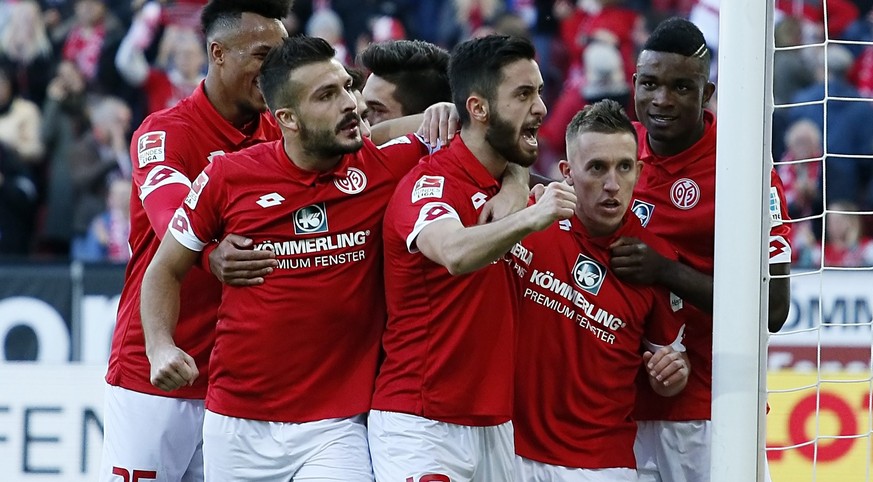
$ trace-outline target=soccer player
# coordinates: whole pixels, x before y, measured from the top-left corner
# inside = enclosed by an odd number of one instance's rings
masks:
[[[633,449],[636,425],[632,418],[642,347],[650,386],[659,396],[673,396],[682,390],[690,372],[681,342],[683,302],[661,286],[634,286],[620,280],[608,269],[610,243],[622,236],[635,236],[670,257],[673,249],[644,229],[628,208],[642,165],[637,159],[637,142],[635,129],[617,101],[606,100],[585,107],[572,120],[566,131],[567,160],[560,161],[560,170],[577,195],[575,216],[522,239],[522,264],[517,272],[524,278],[519,320],[514,416],[517,482],[606,482],[637,482]]]
[[[449,60],[449,52],[428,42],[416,40],[399,40],[371,44],[360,55],[360,61],[365,68],[371,72],[362,93],[370,112],[370,120],[372,125],[388,120],[422,112],[428,107],[434,104],[452,100],[447,71]]]
[[[425,158],[402,180],[390,202],[385,217],[385,274],[388,320],[382,344],[386,355],[378,376],[369,421],[371,451],[376,481],[481,481],[512,481],[514,452],[511,427],[517,282],[508,260],[519,253],[514,247],[522,237],[572,215],[576,196],[566,184],[552,183],[535,205],[488,224],[476,225],[482,205],[499,190],[501,176],[510,164],[530,166],[537,157],[536,133],[547,110],[540,96],[543,82],[530,42],[519,38],[491,36],[463,42],[453,52],[449,68],[454,102],[461,116],[461,132],[447,148]]]
[[[106,379],[103,456],[100,471],[100,481],[126,480],[135,474],[161,481],[203,481],[202,451],[203,400],[206,393],[209,354],[213,344],[216,312],[221,293],[221,283],[205,269],[193,269],[182,283],[183,305],[174,339],[198,366],[203,375],[181,389],[168,393],[152,385],[140,318],[140,288],[144,274],[176,209],[180,206],[197,174],[216,156],[279,137],[281,133],[268,112],[256,80],[265,54],[288,35],[280,19],[288,13],[288,0],[233,1],[213,0],[203,8],[201,19],[208,46],[209,68],[205,79],[193,94],[172,108],[150,115],[134,134],[131,149],[134,186],[132,195],[130,247],[133,253],[125,275]],[[275,260],[263,258],[265,253],[248,250],[230,264],[256,280],[267,273]]]
[[[208,241],[233,231],[253,240],[255,249],[274,251],[279,265],[263,284],[242,288],[226,287],[220,304],[204,420],[204,458],[207,480],[372,480],[364,414],[369,410],[385,313],[382,273],[382,220],[386,204],[400,179],[421,157],[394,153],[408,148],[409,143],[397,142],[380,149],[361,135],[351,77],[334,57],[334,49],[321,38],[293,37],[269,53],[261,70],[260,85],[284,138],[215,159],[200,175],[176,215],[142,282],[142,318],[155,384],[168,391],[196,381],[195,362],[175,343],[172,336],[180,308],[180,284]]]
[[[631,210],[640,217],[644,227],[677,248],[681,263],[667,260],[638,240],[624,237],[614,243],[611,265],[614,273],[628,280],[645,284],[661,284],[694,306],[689,308],[685,341],[692,372],[685,390],[676,397],[664,399],[645,386],[639,388],[635,418],[640,421],[635,448],[640,481],[708,481],[710,470],[710,429],[712,340],[712,279],[714,255],[714,208],[716,135],[715,115],[703,108],[716,88],[709,80],[710,53],[698,28],[686,20],[675,18],[664,21],[654,30],[639,56],[634,82],[640,157],[644,164],[642,175],[635,189]],[[787,241],[788,226],[782,222],[788,216],[781,181],[771,170],[770,211],[771,217],[770,274],[783,275],[789,273],[790,247]],[[776,331],[783,325],[789,309],[789,286],[787,277],[770,280],[769,330]]]

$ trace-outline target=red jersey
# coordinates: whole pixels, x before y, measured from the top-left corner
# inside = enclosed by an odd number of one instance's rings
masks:
[[[457,276],[450,275],[447,269],[422,255],[414,245],[417,234],[431,222],[448,218],[458,219],[464,226],[476,226],[481,206],[499,191],[500,185],[467,148],[461,137],[456,137],[449,147],[421,160],[420,164],[401,181],[386,211],[384,238],[385,244],[385,274],[388,320],[383,340],[385,356],[377,381],[373,402],[373,409],[405,413],[450,423],[472,426],[489,426],[503,423],[511,419],[515,330],[518,302],[515,295],[517,284],[507,260],[499,260],[474,272]]]
[[[233,232],[254,239],[254,249],[268,249],[277,255],[279,266],[262,285],[242,288],[225,286],[220,307],[206,405],[210,411],[233,417],[278,422],[301,422],[350,416],[368,411],[376,373],[379,344],[386,316],[382,278],[382,218],[388,201],[398,181],[421,156],[388,156],[391,149],[381,152],[367,138],[361,151],[344,156],[335,169],[322,173],[302,170],[287,158],[282,141],[263,144],[216,159],[197,179],[169,227],[174,237],[191,250],[201,250],[208,241]]]
[[[218,113],[207,98],[201,84],[192,95],[172,108],[148,116],[134,134],[131,149],[134,188],[132,192],[130,207],[131,232],[129,242],[132,254],[126,269],[125,282],[121,295],[106,379],[109,384],[144,393],[177,398],[205,398],[209,355],[213,344],[216,315],[222,287],[214,276],[197,267],[191,270],[182,283],[179,321],[174,336],[176,344],[194,358],[201,374],[191,387],[182,387],[168,394],[150,384],[150,365],[145,353],[145,344],[140,315],[140,289],[145,271],[158,247],[174,211],[181,205],[191,183],[216,155],[235,151],[257,143],[280,138],[281,133],[268,112],[260,116],[257,127],[251,135],[241,133]]]
[[[639,157],[645,163],[641,177],[635,188],[631,209],[640,219],[644,227],[676,248],[680,261],[712,277],[714,264],[716,138],[716,121],[712,112],[706,111],[704,117],[706,127],[703,137],[688,149],[674,156],[660,157],[651,151],[644,126],[635,122],[639,143]],[[689,305],[686,311],[686,346],[692,371],[685,389],[675,397],[665,398],[655,394],[647,384],[640,387],[634,417],[638,420],[709,420],[711,411],[712,329],[712,316]],[[771,168],[770,208],[771,228],[769,255],[771,264],[790,262],[790,246],[787,241],[788,225],[783,223],[788,217],[782,182]]]
[[[676,316],[683,308],[683,301],[660,286],[628,285],[609,273],[609,245],[621,236],[637,237],[668,257],[675,259],[675,251],[642,227],[632,214],[613,236],[591,237],[577,217],[554,224],[547,230],[530,235],[522,241],[529,264],[524,270],[523,295],[520,307],[514,413],[513,420],[517,455],[552,465],[589,469],[636,467],[633,449],[636,427],[632,415],[636,393],[635,380],[642,364],[641,349],[644,341],[663,346],[681,342],[682,319]]]

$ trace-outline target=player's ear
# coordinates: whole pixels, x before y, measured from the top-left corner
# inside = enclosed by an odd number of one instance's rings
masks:
[[[477,95],[473,94],[468,97],[466,103],[466,108],[472,119],[482,123],[486,123],[488,119],[488,110],[489,108],[487,100]]]
[[[274,111],[274,116],[278,124],[283,127],[290,130],[295,131],[299,130],[299,120],[297,115],[292,108],[281,108]]]
[[[208,63],[214,63],[218,65],[223,64],[224,60],[224,53],[225,53],[222,43],[215,41],[209,42],[208,51]]]
[[[573,186],[573,180],[571,176],[571,169],[570,164],[567,160],[561,159],[558,164],[559,170],[565,181],[568,185]]]

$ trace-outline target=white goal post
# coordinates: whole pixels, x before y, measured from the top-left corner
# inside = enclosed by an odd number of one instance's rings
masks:
[[[767,290],[768,284],[767,243],[771,220],[766,210],[769,190],[769,170],[771,165],[772,57],[773,4],[773,0],[730,0],[721,2],[718,59],[718,118],[715,229],[712,437],[712,482],[763,481],[765,435]]]

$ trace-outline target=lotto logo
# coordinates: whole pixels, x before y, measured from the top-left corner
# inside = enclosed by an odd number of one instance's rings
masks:
[[[602,285],[605,278],[606,272],[605,266],[579,253],[572,271],[575,283],[583,290],[594,295],[597,295]]]
[[[163,162],[165,159],[165,147],[166,131],[153,131],[144,134],[139,137],[137,143],[137,155],[140,169],[151,163],[158,162]]]
[[[631,209],[634,214],[638,217],[643,227],[646,227],[652,217],[653,212],[655,208],[653,204],[638,200],[634,198]]]
[[[367,177],[362,170],[352,167],[348,169],[346,178],[339,178],[334,180],[334,183],[338,190],[346,194],[353,195],[361,192],[367,187]]]
[[[680,209],[685,210],[693,208],[700,201],[700,187],[692,180],[687,178],[683,178],[676,181],[671,188],[671,199],[674,205]]]
[[[324,203],[319,203],[302,208],[296,211],[293,216],[294,231],[296,235],[320,233],[328,231],[328,222],[326,209]]]

